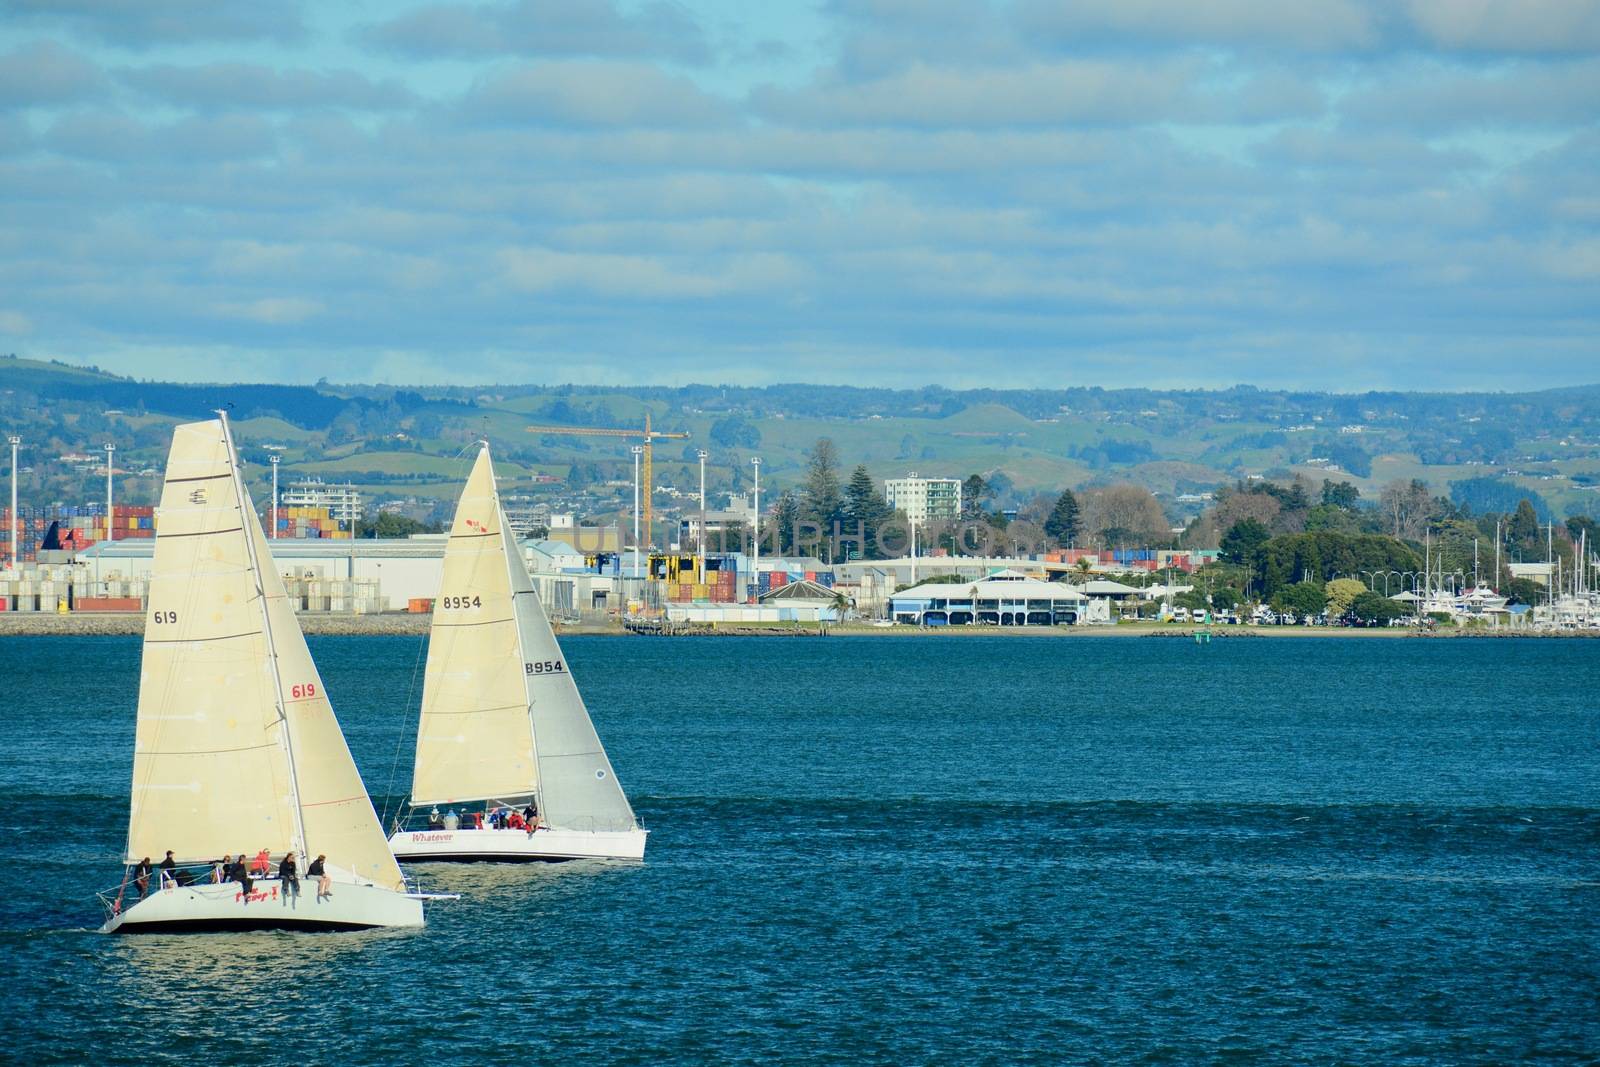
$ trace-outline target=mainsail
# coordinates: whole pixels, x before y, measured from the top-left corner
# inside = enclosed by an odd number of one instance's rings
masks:
[[[478,455],[459,504],[445,556],[443,578],[432,627],[411,804],[420,805],[538,796],[546,825],[583,830],[629,830],[637,824],[594,729],[500,507],[487,446]]]
[[[411,797],[412,804],[453,804],[471,800],[529,798],[538,786],[528,714],[528,696],[512,596],[507,547],[488,448],[479,453],[460,499],[444,555],[442,580],[431,627]]]
[[[335,718],[238,471],[226,419],[177,426],[166,471],[150,587],[138,712],[127,861],[174,851],[179,862],[199,862],[244,849],[327,854],[330,863],[390,888],[404,884]]]

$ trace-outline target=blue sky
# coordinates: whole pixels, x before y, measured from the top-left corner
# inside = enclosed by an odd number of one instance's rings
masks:
[[[1258,386],[1322,388],[1522,388],[1600,381],[1600,1],[1561,0],[991,0],[844,0],[783,4],[594,0],[432,3],[169,0],[0,0],[0,351],[87,363],[142,377],[299,381],[660,383],[813,381],[852,384]]]

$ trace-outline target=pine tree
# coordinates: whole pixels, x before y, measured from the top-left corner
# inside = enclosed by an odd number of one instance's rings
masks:
[[[831,439],[824,437],[818,439],[812,448],[802,497],[803,517],[817,524],[823,535],[824,544],[830,543],[833,523],[841,517],[843,509],[837,451]]]
[[[772,519],[775,529],[779,554],[786,554],[795,551],[795,528],[800,518],[800,504],[792,490],[785,490],[778,498],[773,510]]]
[[[1070,546],[1075,542],[1080,533],[1080,516],[1078,500],[1070,490],[1064,490],[1056,502],[1044,525],[1046,534],[1056,540],[1059,545]]]
[[[890,517],[889,508],[865,465],[858,465],[853,472],[845,492],[843,512],[844,522],[843,534],[854,538],[859,533],[865,540],[858,546],[864,558],[874,558],[879,527]]]

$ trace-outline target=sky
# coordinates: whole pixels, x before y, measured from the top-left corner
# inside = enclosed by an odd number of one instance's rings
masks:
[[[791,0],[519,0],[479,3],[162,0],[0,0],[0,352],[93,365],[142,378],[303,382],[658,384],[812,382],[859,385],[1261,387],[1335,389],[1528,389],[1600,380],[1600,0]]]

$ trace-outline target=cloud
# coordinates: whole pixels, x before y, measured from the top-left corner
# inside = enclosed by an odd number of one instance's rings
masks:
[[[1495,53],[1593,53],[1600,50],[1600,7],[1591,0],[1405,0],[1404,7],[1412,23],[1426,39],[1441,49]]]
[[[1340,101],[1339,110],[1347,121],[1364,126],[1398,127],[1429,131],[1436,135],[1454,130],[1516,127],[1521,129],[1560,128],[1591,123],[1600,115],[1596,102],[1600,100],[1600,58],[1545,63],[1509,62],[1488,69],[1468,68],[1440,69],[1436,64],[1395,74],[1383,83],[1351,93]]]
[[[98,67],[82,55],[51,41],[37,41],[0,56],[0,107],[21,107],[75,103],[102,95],[110,84]]]
[[[473,5],[430,5],[417,8],[388,21],[363,28],[358,37],[376,48],[410,57],[585,56],[620,58],[659,58],[691,63],[706,62],[710,51],[700,27],[677,5],[652,2],[625,13],[609,0],[518,0],[512,3]]]
[[[19,311],[11,309],[0,308],[0,333],[15,336],[25,335],[32,332],[33,325],[28,316]]]
[[[1098,123],[1141,123],[1176,117],[1191,109],[1184,93],[1194,74],[1193,64],[1124,64],[1095,60],[1030,66],[1018,69],[949,69],[917,64],[901,72],[863,82],[839,83],[793,92],[770,90],[758,94],[755,103],[765,117],[799,125],[895,125],[925,127],[995,127]]]
[[[378,111],[406,108],[417,102],[410,90],[394,80],[377,80],[353,71],[281,70],[250,63],[211,63],[197,66],[156,65],[122,71],[121,80],[134,89],[164,103],[206,111],[255,108],[273,110],[332,108]]]
[[[1214,45],[1231,48],[1288,48],[1313,52],[1368,48],[1379,42],[1382,21],[1371,5],[1359,0],[1301,0],[1289,4],[1274,0],[1209,0],[1200,4],[1185,0],[1119,0],[1113,4],[1092,0],[1021,0],[1015,11],[1019,24],[1031,34],[1039,35],[1058,45],[1078,45],[1108,39]]]
[[[267,325],[294,325],[302,323],[321,313],[324,309],[320,303],[314,300],[292,297],[258,299],[242,303],[225,303],[217,305],[214,310],[220,317]]]
[[[472,123],[605,127],[678,127],[723,124],[732,118],[731,108],[697,88],[690,80],[644,64],[613,61],[556,60],[499,70],[474,85],[454,111],[461,120]]]
[[[229,41],[264,41],[291,44],[305,40],[307,31],[301,16],[301,4],[292,0],[255,0],[249,3],[219,3],[213,0],[0,0],[0,18],[12,20],[16,24],[45,29],[60,29],[125,48],[145,48],[171,44]]]

